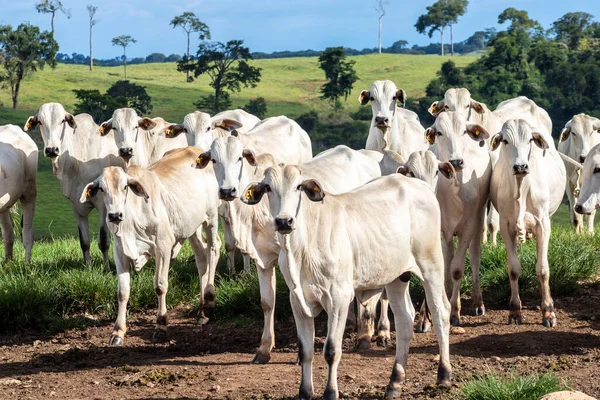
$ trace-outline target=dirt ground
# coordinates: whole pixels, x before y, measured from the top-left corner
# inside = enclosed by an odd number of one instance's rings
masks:
[[[266,365],[254,365],[249,363],[259,342],[262,323],[244,327],[214,321],[203,327],[196,326],[193,318],[186,317],[181,310],[171,310],[170,343],[156,344],[152,343],[153,319],[151,314],[134,316],[130,321],[128,335],[124,347],[110,347],[106,345],[112,326],[107,324],[50,336],[30,332],[0,337],[0,399],[156,399],[160,398],[207,399],[286,399],[296,397],[301,369],[296,363],[297,349],[293,320],[276,324],[276,348],[270,363]],[[491,370],[522,374],[551,371],[568,381],[570,387],[600,398],[600,313],[597,308],[600,301],[600,285],[583,287],[575,297],[556,298],[558,328],[548,329],[541,326],[541,315],[534,300],[525,303],[523,326],[506,326],[508,310],[489,307],[486,315],[481,317],[464,316],[463,325],[465,332],[452,334],[450,347],[455,386],[451,391],[435,388],[437,344],[433,333],[415,335],[412,341],[405,388],[406,398],[453,398],[462,382],[477,374],[485,374]],[[344,353],[339,370],[339,385],[342,399],[381,399],[391,371],[394,350],[375,347],[358,353],[353,350],[353,336],[345,340]],[[321,354],[325,333],[323,317],[318,322],[314,377],[316,396],[322,395],[326,374],[326,365]]]

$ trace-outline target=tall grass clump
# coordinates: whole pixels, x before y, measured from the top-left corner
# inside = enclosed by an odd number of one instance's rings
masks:
[[[460,390],[458,398],[462,400],[510,400],[514,399],[525,400],[538,400],[545,395],[554,392],[568,389],[569,388],[560,384],[560,380],[550,374],[539,375],[534,373],[526,376],[519,376],[512,373],[506,379],[493,372],[481,377],[477,377],[465,383]]]

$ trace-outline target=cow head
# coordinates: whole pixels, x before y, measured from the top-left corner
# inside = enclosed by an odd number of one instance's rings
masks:
[[[397,172],[409,177],[413,177],[421,180],[427,183],[435,193],[436,192],[439,173],[441,172],[444,177],[450,180],[454,179],[455,175],[455,171],[451,163],[447,162],[440,162],[432,151],[418,151],[411,154],[407,162],[399,166]]]
[[[375,81],[371,86],[370,91],[362,90],[359,96],[359,101],[361,105],[365,105],[370,101],[371,103],[373,116],[372,125],[385,132],[391,127],[396,114],[396,108],[401,105],[404,106],[406,99],[406,94],[404,90],[398,89],[392,81],[387,80],[385,81]]]
[[[67,134],[73,134],[73,130],[77,128],[77,125],[73,115],[66,112],[61,104],[57,103],[46,103],[41,106],[37,115],[29,117],[24,127],[24,131],[28,132],[39,126],[44,145],[44,156],[52,158],[56,158],[65,150],[62,146]]]
[[[438,153],[440,160],[450,162],[456,171],[463,170],[465,161],[463,155],[467,146],[471,146],[472,140],[478,142],[480,147],[485,146],[485,139],[489,138],[488,132],[481,126],[474,124],[469,124],[463,115],[457,112],[451,111],[447,111],[438,115],[433,126],[429,128],[425,131],[426,140],[431,144],[437,144]]]
[[[107,218],[108,222],[118,224],[126,218],[126,209],[125,204],[130,191],[135,195],[148,200],[149,196],[141,182],[135,177],[128,174],[121,167],[109,167],[104,169],[102,174],[95,180],[86,186],[81,196],[80,201],[82,203],[89,201],[100,192],[107,210]],[[137,167],[132,167],[129,172],[137,170]]]
[[[469,91],[464,88],[451,88],[446,91],[443,100],[434,102],[432,104],[428,110],[432,115],[436,117],[441,113],[445,111],[454,111],[463,115],[467,121],[469,120],[473,111],[479,114],[484,114],[487,108],[484,104],[473,100]]]
[[[535,149],[538,148],[544,151],[550,147],[549,146],[543,135],[538,132],[534,132],[529,124],[524,120],[509,120],[505,122],[500,133],[496,134],[493,138],[491,144],[491,151],[497,150],[501,143],[504,147],[500,156],[507,159],[508,163],[512,168],[513,173],[517,176],[523,176],[529,173],[530,161]]]
[[[241,140],[234,136],[216,138],[211,145],[210,150],[199,155],[196,161],[196,168],[204,168],[210,162],[212,162],[219,187],[219,198],[226,201],[232,201],[240,196],[240,192],[251,180],[251,178],[262,177],[262,172],[266,167],[274,164],[274,160],[272,156],[264,154],[259,157],[250,149],[244,149]]]
[[[196,111],[196,112],[185,115],[183,124],[174,124],[164,129],[163,133],[169,138],[177,137],[180,133],[185,133],[187,139],[188,145],[206,149],[210,148],[213,140],[221,133],[228,133],[243,126],[241,123],[235,120],[216,116],[212,118],[207,113]]]
[[[583,180],[579,198],[575,206],[575,211],[580,214],[591,214],[596,209],[600,209],[600,145],[597,145],[589,151],[583,166]]]
[[[570,154],[572,154],[577,161],[584,163],[587,156],[591,148],[600,143],[600,119],[583,114],[578,114],[566,123],[565,127],[562,132],[559,141],[562,142],[569,140],[570,142]]]
[[[139,138],[139,130],[150,131],[157,125],[152,119],[139,117],[134,109],[128,108],[122,108],[114,111],[111,119],[101,124],[98,132],[103,136],[114,130],[114,136],[120,157],[127,162],[134,156],[134,152],[135,144]]]
[[[316,202],[324,201],[325,193],[319,182],[313,179],[304,179],[300,167],[292,165],[278,165],[267,169],[263,180],[258,183],[253,183],[247,186],[241,199],[244,202],[251,205],[258,204],[261,200],[265,193],[268,193],[270,210],[274,218],[275,227],[278,232],[284,234],[289,234],[295,229],[301,201],[304,195],[311,201]]]

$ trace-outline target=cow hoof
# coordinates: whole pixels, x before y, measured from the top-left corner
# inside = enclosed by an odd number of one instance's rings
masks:
[[[196,324],[202,326],[208,323],[210,319],[202,315],[197,318]]]
[[[324,400],[337,400],[339,399],[339,395],[337,390],[329,387],[326,387],[324,392],[323,399]]]
[[[514,323],[516,325],[522,325],[522,316],[520,315],[509,315],[508,320],[508,325],[510,325]]]
[[[557,321],[555,316],[551,316],[549,317],[545,317],[543,320],[542,325],[545,327],[549,328],[556,327],[557,325]]]
[[[452,383],[451,380],[447,379],[449,380],[444,380],[436,382],[437,386],[444,388],[450,388],[452,387]]]
[[[108,342],[109,345],[119,346],[123,344],[123,338],[122,338],[119,336],[115,335],[111,335]]]
[[[458,316],[451,316],[450,321],[451,325],[454,326],[460,326],[460,317]]]
[[[356,350],[366,350],[370,349],[371,345],[371,341],[370,338],[367,338],[365,337],[357,341],[356,346]]]
[[[269,362],[271,357],[269,353],[265,353],[258,351],[253,358],[252,361],[253,364],[265,364]]]
[[[402,398],[402,391],[398,389],[393,388],[388,386],[386,389],[385,399],[397,399]]]
[[[168,338],[167,331],[163,329],[157,328],[155,328],[152,339],[155,342],[164,342],[168,340]]]
[[[485,315],[485,306],[483,305],[479,306],[474,307],[473,312],[474,315],[477,316],[481,316]]]
[[[431,325],[430,323],[426,321],[422,321],[417,323],[415,330],[418,333],[426,333],[431,331]]]
[[[391,340],[389,337],[383,336],[378,336],[376,342],[378,347],[387,347],[391,345]]]

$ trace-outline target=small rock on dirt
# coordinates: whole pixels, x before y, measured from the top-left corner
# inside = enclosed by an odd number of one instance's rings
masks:
[[[3,379],[0,379],[0,385],[3,386],[20,385],[23,383],[20,380],[11,378],[7,378]]]
[[[461,327],[451,327],[450,333],[452,334],[461,335],[466,333],[465,329]]]
[[[209,391],[217,393],[221,389],[219,385],[214,385],[210,387]]]
[[[490,361],[495,362],[500,362],[501,360],[501,358],[497,356],[492,356],[491,358],[490,356]]]
[[[560,391],[558,392],[551,393],[541,398],[540,400],[595,400],[594,398],[587,395],[581,392],[577,391]]]
[[[440,354],[436,355],[432,358],[432,362],[439,362],[440,360],[440,355],[438,355]]]

